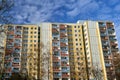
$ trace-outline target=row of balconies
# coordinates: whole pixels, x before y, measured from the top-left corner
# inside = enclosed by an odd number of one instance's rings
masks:
[[[22,30],[22,26],[16,26],[16,30]]]

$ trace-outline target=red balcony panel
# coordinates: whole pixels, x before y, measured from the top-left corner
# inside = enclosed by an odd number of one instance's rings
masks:
[[[53,48],[52,46],[53,51],[59,51],[61,49],[59,48],[54,46]]]
[[[65,78],[71,76],[67,74],[62,74],[62,77]]]
[[[53,55],[53,62],[59,62],[61,60],[57,57],[54,57]]]
[[[60,33],[60,38],[62,38],[67,37],[67,33]]]
[[[61,63],[62,66],[69,66],[69,64]]]
[[[60,43],[61,47],[67,46],[69,44],[65,43],[62,42]]]
[[[13,39],[8,39],[7,41],[8,43],[12,43],[13,41]]]
[[[12,63],[12,66],[20,67],[20,64],[18,63]]]
[[[57,72],[62,71],[58,68],[53,67],[53,71]]]
[[[14,31],[9,31],[8,34],[14,34]]]
[[[15,38],[22,38],[21,35],[15,35]]]
[[[52,42],[58,42],[60,40],[54,39],[53,38]]]
[[[69,56],[69,54],[67,54],[61,53],[61,56]]]
[[[61,24],[60,27],[60,29],[66,29],[66,26]]]
[[[5,69],[5,73],[13,72],[12,71],[12,69],[10,67],[9,69]]]

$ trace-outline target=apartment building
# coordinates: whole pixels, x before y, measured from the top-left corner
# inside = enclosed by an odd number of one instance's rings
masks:
[[[5,47],[3,51],[5,51],[4,62],[5,69],[4,70],[4,76],[5,78],[9,78],[16,73],[20,73],[23,76],[27,76],[32,80],[38,79],[43,80],[91,80],[95,79],[110,80],[114,80],[115,78],[115,69],[113,59],[113,54],[118,53],[118,45],[115,33],[114,25],[113,22],[107,21],[79,21],[76,23],[40,23],[40,25],[7,25],[5,26],[7,30],[6,33],[6,40],[4,44],[4,48]]]

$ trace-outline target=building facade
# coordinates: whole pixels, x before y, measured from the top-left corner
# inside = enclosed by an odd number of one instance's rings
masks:
[[[33,80],[37,79],[44,80],[91,80],[95,79],[95,80],[99,79],[106,80],[113,80],[116,78],[115,75],[115,69],[113,59],[113,54],[118,53],[118,45],[115,33],[114,25],[113,22],[107,21],[79,21],[76,23],[42,23],[39,25],[6,25],[7,30],[6,33],[5,49],[4,64],[4,71],[3,73],[5,78],[9,78],[16,73],[20,73],[24,78],[26,76]]]

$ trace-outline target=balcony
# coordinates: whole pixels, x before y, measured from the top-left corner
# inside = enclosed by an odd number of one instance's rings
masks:
[[[64,38],[67,37],[67,33],[60,33],[60,38]]]
[[[64,66],[69,66],[69,63],[65,62],[61,62],[61,65]]]
[[[53,77],[56,78],[61,78],[61,73],[55,72],[53,72]]]
[[[112,41],[114,42],[118,40],[115,38],[109,38],[111,42]]]
[[[14,37],[14,35],[9,35],[8,34],[7,39],[13,39]]]
[[[60,64],[60,62],[53,62],[53,66],[55,67],[59,66],[58,67],[62,66]]]
[[[106,27],[106,24],[103,22],[99,22],[99,27]]]
[[[112,64],[105,63],[106,68],[107,67],[110,67],[111,65]]]
[[[100,32],[105,32],[106,30],[106,28],[100,28]]]
[[[19,63],[20,61],[20,59],[18,58],[14,58],[13,61],[15,63]]]
[[[19,48],[15,48],[14,52],[16,53],[20,53],[20,49]]]
[[[20,31],[16,31],[15,34],[17,35],[21,35],[23,33]]]
[[[11,71],[15,72],[15,73],[20,71],[19,68],[13,68],[13,70]]]
[[[104,41],[108,40],[108,36],[104,37],[101,37],[101,40]]]
[[[52,47],[53,51],[59,51],[61,49],[58,47],[53,47],[53,49]]]
[[[9,43],[12,43],[13,41],[13,39],[7,39],[8,44]]]
[[[108,31],[108,33],[114,33],[115,31],[115,29],[113,28],[109,28]]]
[[[65,78],[70,77],[70,75],[68,74],[62,74],[62,77]]]
[[[109,33],[109,36],[114,37],[117,35],[114,33]]]
[[[15,39],[15,43],[21,43],[23,41],[20,39]]]
[[[63,28],[63,30],[67,28],[66,26],[61,24],[60,27],[61,31]]]
[[[62,72],[70,72],[70,68],[68,67],[62,67]]]
[[[103,36],[107,36],[106,33],[102,33],[99,35]]]
[[[62,56],[61,61],[65,62],[69,62],[69,58],[65,57],[67,58],[63,58]]]
[[[20,54],[18,53],[13,53],[13,57],[15,58],[19,58],[20,56]]]
[[[57,28],[52,28],[52,33],[60,34],[59,33],[59,29]]]
[[[59,42],[68,43],[67,37],[66,39],[64,38],[59,40],[61,41]]]
[[[66,46],[62,47],[61,45],[61,51],[63,52],[68,51],[68,47]]]
[[[12,63],[12,66],[15,67],[20,67],[20,63]]]
[[[12,47],[11,49],[7,49],[6,51],[6,55],[8,53],[12,53],[13,51]]]
[[[58,67],[56,68],[57,67],[53,67],[53,72],[58,72],[62,70]]]
[[[56,39],[52,39],[52,43],[53,41],[54,43],[59,42],[59,39],[57,37]]]
[[[118,52],[120,50],[117,48],[111,48],[111,51],[114,52]]]
[[[59,62],[60,60],[60,58],[58,57],[53,56],[53,62]]]
[[[109,28],[114,27],[113,23],[111,22],[107,22],[107,27]]]
[[[12,70],[11,68],[7,68],[6,70],[5,68],[5,73],[9,73],[13,71]]]
[[[19,43],[15,43],[14,46],[16,48],[21,49],[19,48],[23,45]]]
[[[110,49],[108,48],[103,48],[103,51],[108,51]]]

